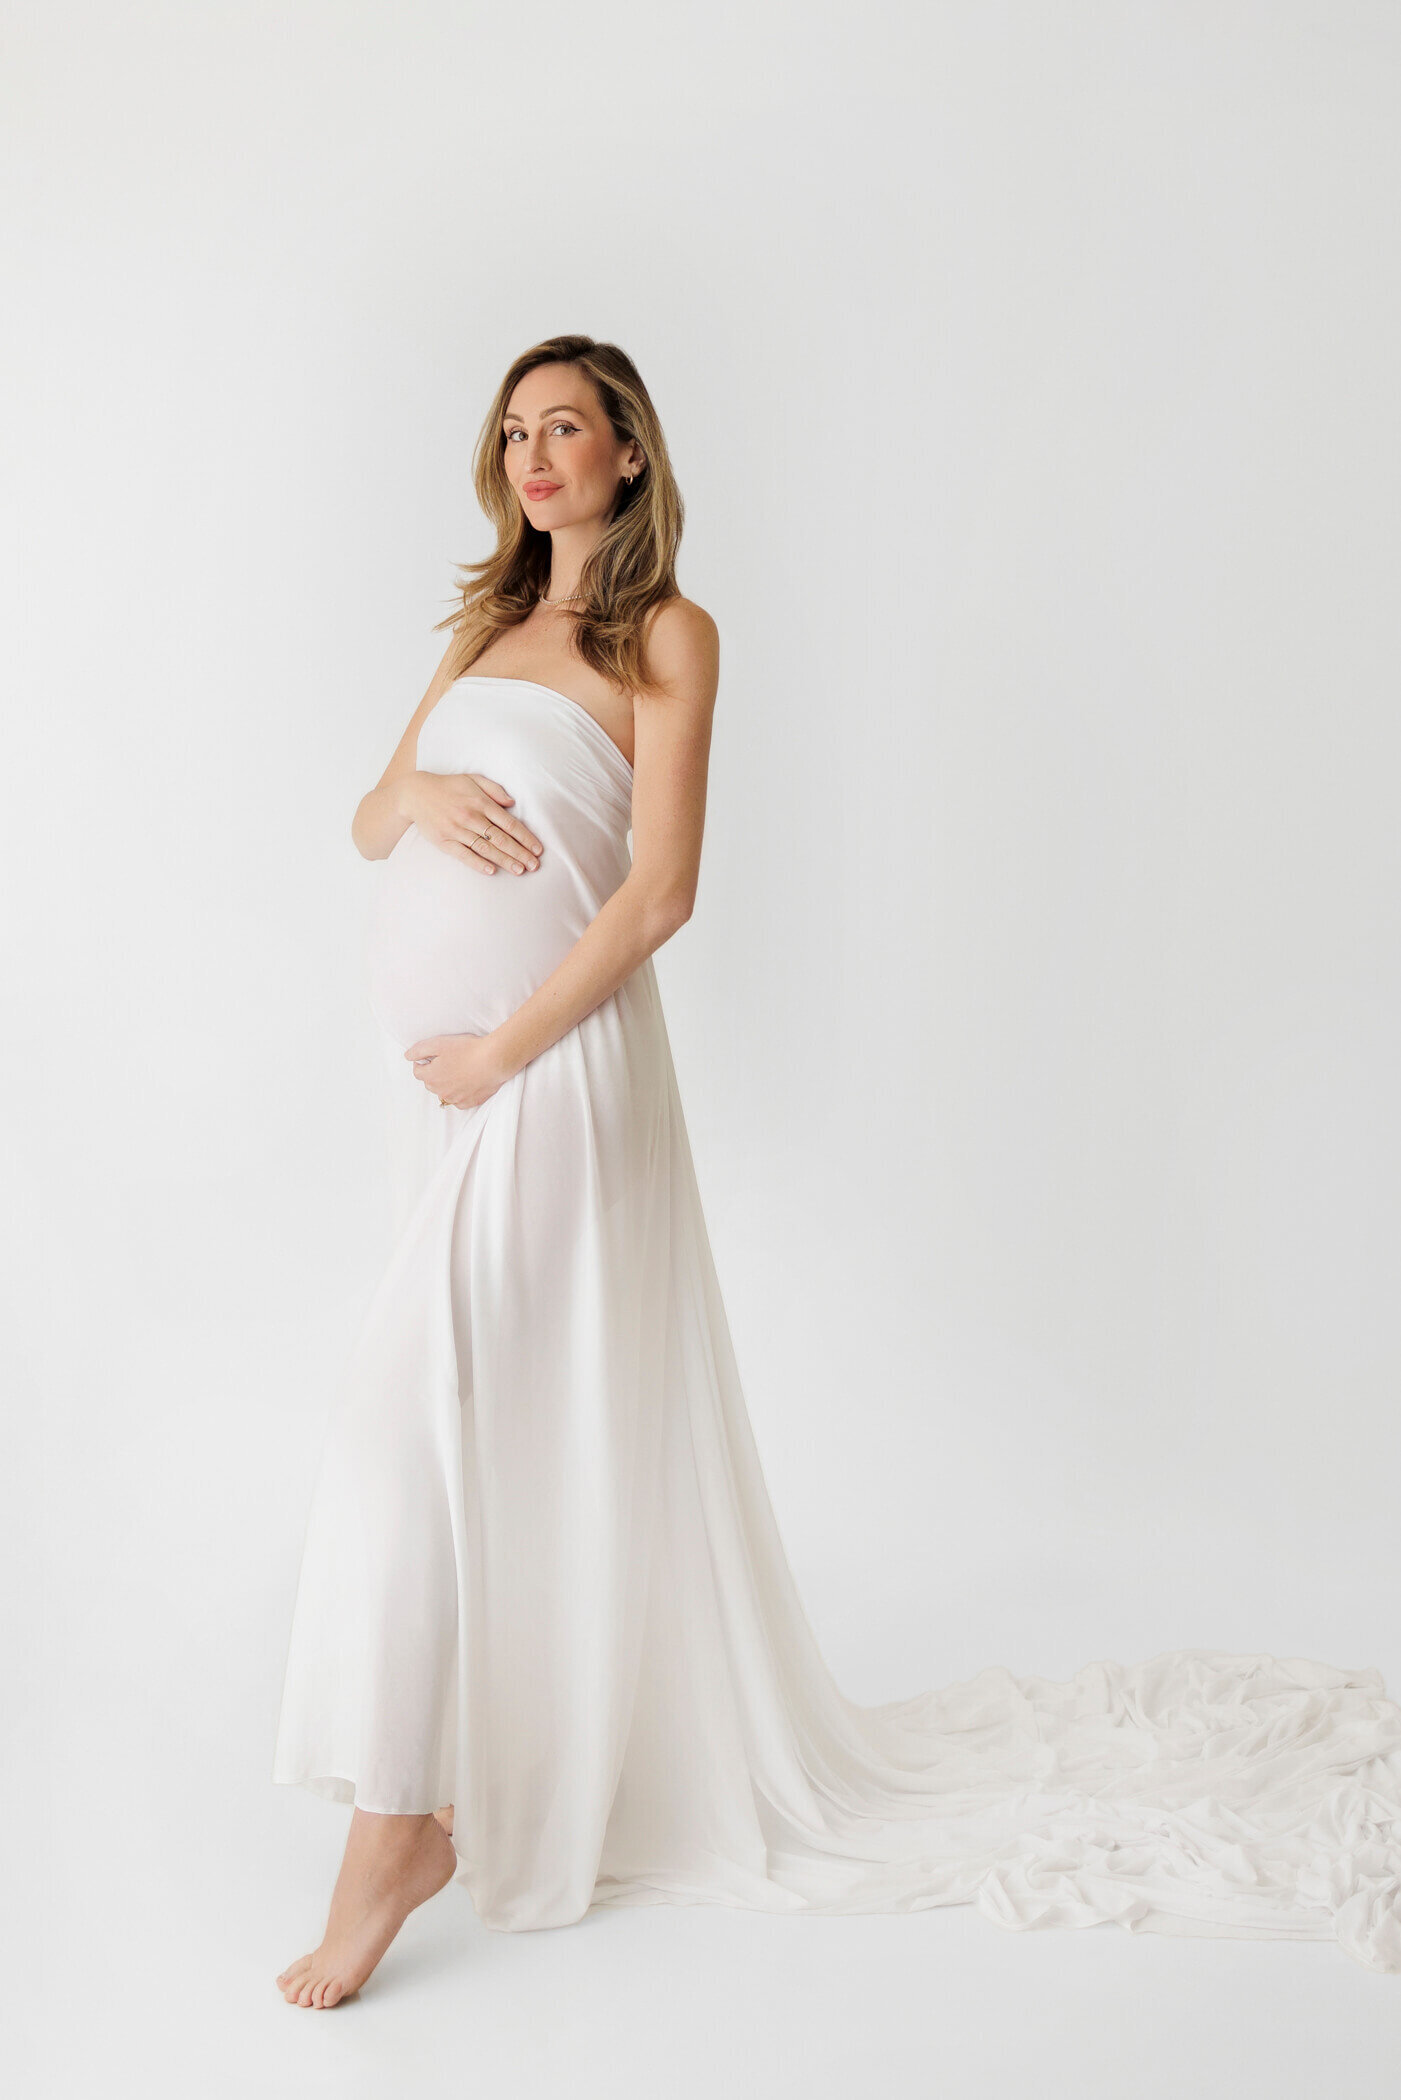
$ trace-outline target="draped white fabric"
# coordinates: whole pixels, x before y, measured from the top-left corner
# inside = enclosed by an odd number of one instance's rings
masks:
[[[475,1111],[440,1109],[401,1054],[425,1034],[489,1030],[550,973],[627,872],[631,768],[593,717],[550,687],[469,675],[450,688],[424,723],[418,762],[426,770],[483,772],[505,784],[546,849],[536,872],[484,876],[408,831],[378,871],[368,978],[398,1107],[399,1235],[332,1408],[306,1539],[288,1653],[273,1777],[379,1812],[421,1812],[454,1802],[459,1875],[487,1925],[514,1930],[567,1924],[601,1903],[718,1902],[786,1912],[895,1911],[966,1902],[1008,1929],[1114,1921],[1135,1931],[1331,1939],[1373,1970],[1401,1971],[1401,1715],[1376,1670],[1190,1649],[1131,1665],[1096,1662],[1062,1683],[993,1668],[915,1699],[863,1709],[829,1675],[795,1591],[753,1441],[708,1241],[652,963]]]

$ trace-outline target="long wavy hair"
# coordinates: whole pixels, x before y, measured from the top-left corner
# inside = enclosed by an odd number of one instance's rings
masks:
[[[637,441],[646,462],[631,485],[622,480],[605,531],[583,565],[578,587],[582,597],[571,624],[573,652],[626,693],[649,690],[643,649],[648,618],[655,605],[680,594],[674,567],[684,521],[684,508],[657,413],[636,366],[621,348],[577,333],[546,339],[517,357],[503,378],[480,431],[473,456],[473,482],[481,508],[497,527],[497,547],[484,561],[457,565],[462,580],[454,590],[455,609],[434,628],[452,627],[456,641],[448,665],[450,678],[460,677],[496,634],[525,620],[548,584],[551,558],[550,535],[531,525],[505,472],[503,418],[512,393],[524,374],[545,363],[569,363],[591,380],[617,439]]]

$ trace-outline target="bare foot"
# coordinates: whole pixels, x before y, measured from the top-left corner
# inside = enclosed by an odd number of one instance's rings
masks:
[[[411,1911],[441,1890],[455,1873],[456,1853],[436,1814],[405,1816],[380,1815],[355,1808],[344,1856],[332,1897],[326,1932],[318,1949],[295,1962],[276,1979],[287,2003],[327,2010],[357,1990],[370,1975]]]
[[[435,1817],[448,1835],[452,1836],[454,1824],[454,1806],[450,1804],[433,1812]]]

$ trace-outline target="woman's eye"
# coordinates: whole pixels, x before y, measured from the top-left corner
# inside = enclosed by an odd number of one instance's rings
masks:
[[[562,420],[551,426],[551,431],[563,431],[567,433],[576,433],[579,427]],[[524,438],[527,434],[523,429],[514,428],[506,432],[506,440],[508,444],[517,438]]]

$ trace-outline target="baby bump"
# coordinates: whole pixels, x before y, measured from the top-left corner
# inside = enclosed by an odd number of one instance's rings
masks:
[[[500,869],[493,876],[442,851],[411,826],[377,872],[378,889],[369,918],[368,981],[371,1007],[389,1036],[404,1048],[428,1035],[486,1032],[501,1024],[557,966],[583,931],[589,918],[566,856],[547,850],[538,868],[519,876]]]

